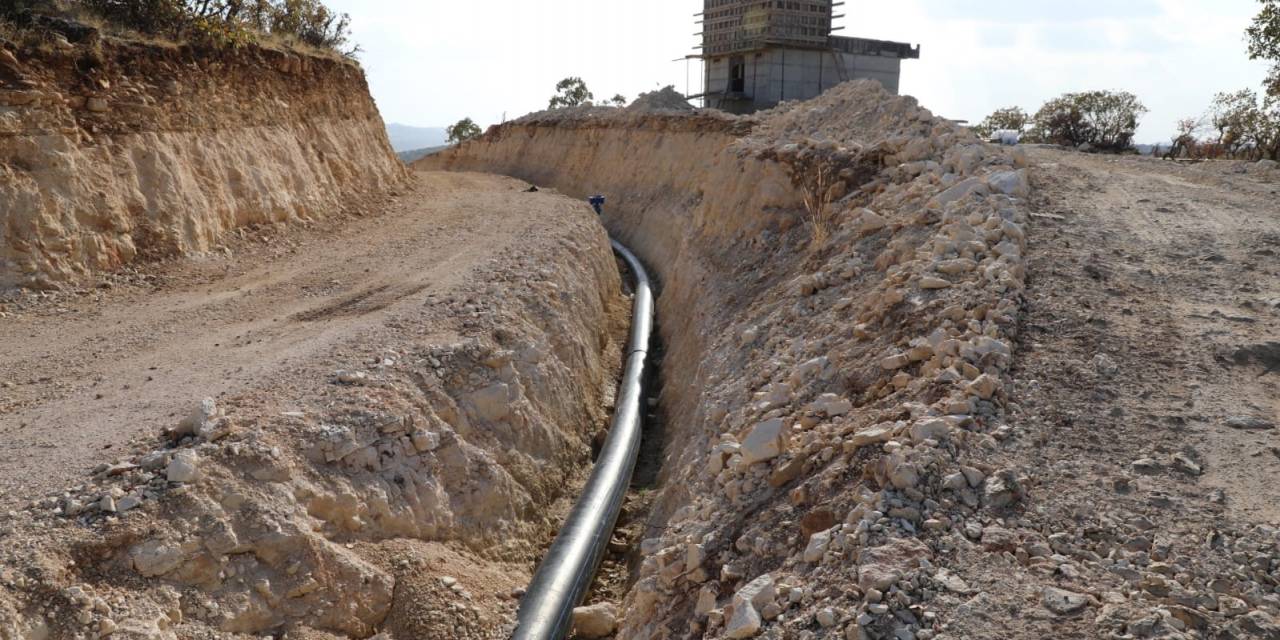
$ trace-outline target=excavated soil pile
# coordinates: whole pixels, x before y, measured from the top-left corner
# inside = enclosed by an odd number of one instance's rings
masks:
[[[661,280],[660,325],[668,351],[663,363],[666,461],[637,576],[621,607],[619,638],[983,638],[1277,637],[1277,530],[1234,525],[1224,537],[1207,521],[1189,529],[1154,513],[1177,504],[1139,478],[1167,469],[1162,460],[1119,473],[1115,491],[1143,491],[1129,508],[1154,512],[1138,518],[1056,499],[1055,487],[1074,485],[1075,469],[1052,475],[1037,450],[1047,436],[1040,417],[1019,412],[1012,375],[1024,302],[1030,187],[1025,152],[984,145],[967,130],[935,117],[909,98],[890,96],[872,82],[845,84],[819,98],[741,119],[713,112],[632,114],[589,110],[540,113],[499,127],[482,139],[423,162],[421,166],[505,173],[573,193],[606,195],[605,224],[652,266]],[[1084,500],[1116,501],[1109,483]],[[1042,389],[1027,379],[1026,393]]]
[[[104,38],[90,29],[77,44],[31,50],[0,41],[0,286],[52,288],[96,272],[114,269],[137,258],[210,251],[225,232],[245,225],[322,217],[363,193],[383,190],[402,181],[405,175],[390,147],[360,67],[350,61],[249,47],[217,52]]]
[[[686,98],[672,87],[669,86],[659,90],[642,94],[625,109],[630,112],[663,110],[688,112],[694,110]]]

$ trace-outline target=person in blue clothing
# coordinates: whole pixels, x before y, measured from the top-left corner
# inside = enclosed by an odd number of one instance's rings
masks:
[[[594,195],[588,198],[588,200],[598,215],[602,215],[602,209],[606,199],[603,195]]]

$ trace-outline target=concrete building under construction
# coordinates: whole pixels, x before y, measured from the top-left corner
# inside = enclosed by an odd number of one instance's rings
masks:
[[[704,12],[700,14],[703,30],[700,57],[704,62],[704,105],[735,113],[747,113],[772,107],[782,101],[811,99],[841,82],[861,78],[877,79],[891,92],[898,92],[901,60],[920,58],[920,47],[902,43],[832,35],[835,8],[845,3],[831,0],[704,0]]]

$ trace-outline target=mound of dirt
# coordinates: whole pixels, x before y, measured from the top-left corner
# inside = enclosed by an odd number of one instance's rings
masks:
[[[642,94],[625,109],[630,112],[657,111],[693,111],[694,108],[683,95],[676,91],[672,85],[659,90]]]

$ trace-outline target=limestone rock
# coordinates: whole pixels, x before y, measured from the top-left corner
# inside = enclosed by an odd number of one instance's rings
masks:
[[[1270,430],[1276,427],[1275,423],[1264,418],[1255,416],[1240,415],[1228,417],[1225,421],[1226,426],[1234,429],[1247,430]]]
[[[983,374],[969,384],[968,389],[970,393],[984,400],[990,400],[1001,387],[1001,383],[995,378],[987,374]]]
[[[757,610],[749,604],[738,602],[733,605],[733,612],[725,626],[725,637],[737,640],[754,637],[759,631],[763,622]]]
[[[139,544],[132,549],[130,553],[134,569],[144,577],[154,577],[166,574],[178,568],[182,563],[184,558],[181,550],[176,546],[165,543],[159,540],[150,540]]]
[[[778,456],[787,448],[787,434],[784,420],[780,418],[773,418],[757,424],[742,442],[741,451],[744,465],[748,465],[768,460]]]
[[[946,205],[974,195],[981,196],[985,196],[989,191],[987,185],[979,178],[969,178],[958,183],[943,191],[933,198],[932,203],[939,207],[945,207]]]
[[[884,217],[869,209],[862,209],[858,221],[858,233],[861,235],[868,235],[885,228],[889,223]]]
[[[919,566],[919,560],[931,557],[932,553],[928,546],[915,538],[897,538],[877,547],[865,547],[858,554],[858,583],[863,590],[874,589],[884,592],[905,575]]]
[[[919,285],[921,289],[930,290],[937,290],[949,288],[953,285],[951,282],[945,279],[933,276],[925,276],[921,278]]]
[[[511,408],[510,403],[510,387],[507,383],[498,382],[470,394],[469,401],[474,408],[477,416],[483,420],[494,422],[499,421],[510,415]]]
[[[216,418],[218,413],[216,403],[213,398],[205,397],[178,426],[173,432],[175,440],[188,435],[197,435],[210,422]]]
[[[993,508],[1003,508],[1011,506],[1021,500],[1023,494],[1023,490],[1017,480],[1013,470],[1002,470],[987,478],[984,487],[984,494],[987,504]]]
[[[588,639],[596,639],[608,637],[614,633],[618,625],[617,607],[613,604],[608,602],[582,607],[578,607],[573,610],[573,631],[576,637]]]
[[[920,443],[927,439],[935,440],[940,442],[948,439],[950,435],[951,427],[945,420],[939,419],[927,419],[915,423],[911,426],[910,431],[912,441],[916,443]]]
[[[988,176],[987,183],[992,190],[1015,198],[1025,198],[1030,195],[1031,189],[1026,169],[1018,169],[1020,170],[1001,172]]]
[[[735,603],[741,602],[746,603],[757,609],[761,608],[766,604],[773,601],[777,596],[776,584],[773,577],[767,573],[758,577],[737,591],[734,596]]]
[[[183,450],[175,454],[166,468],[166,479],[170,482],[187,483],[194,482],[200,478],[200,472],[198,466],[198,455],[192,450]]]
[[[834,609],[829,607],[819,610],[815,617],[815,618],[821,627],[828,628],[835,626],[838,622],[838,618]]]
[[[844,415],[853,409],[852,402],[848,399],[833,393],[827,393],[822,395],[810,405],[813,410],[824,414],[829,417],[834,417]]]
[[[695,606],[695,615],[703,616],[717,607],[717,592],[710,586],[701,587]]]
[[[897,433],[897,425],[890,423],[883,423],[859,432],[853,435],[850,440],[853,447],[861,447],[869,445],[888,441]]]
[[[1042,594],[1042,601],[1046,609],[1058,615],[1065,616],[1077,613],[1087,608],[1089,600],[1087,596],[1077,593],[1053,587],[1046,587]]]
[[[821,561],[827,550],[830,545],[835,529],[829,529],[812,534],[802,557],[803,561],[809,563],[817,563]]]

